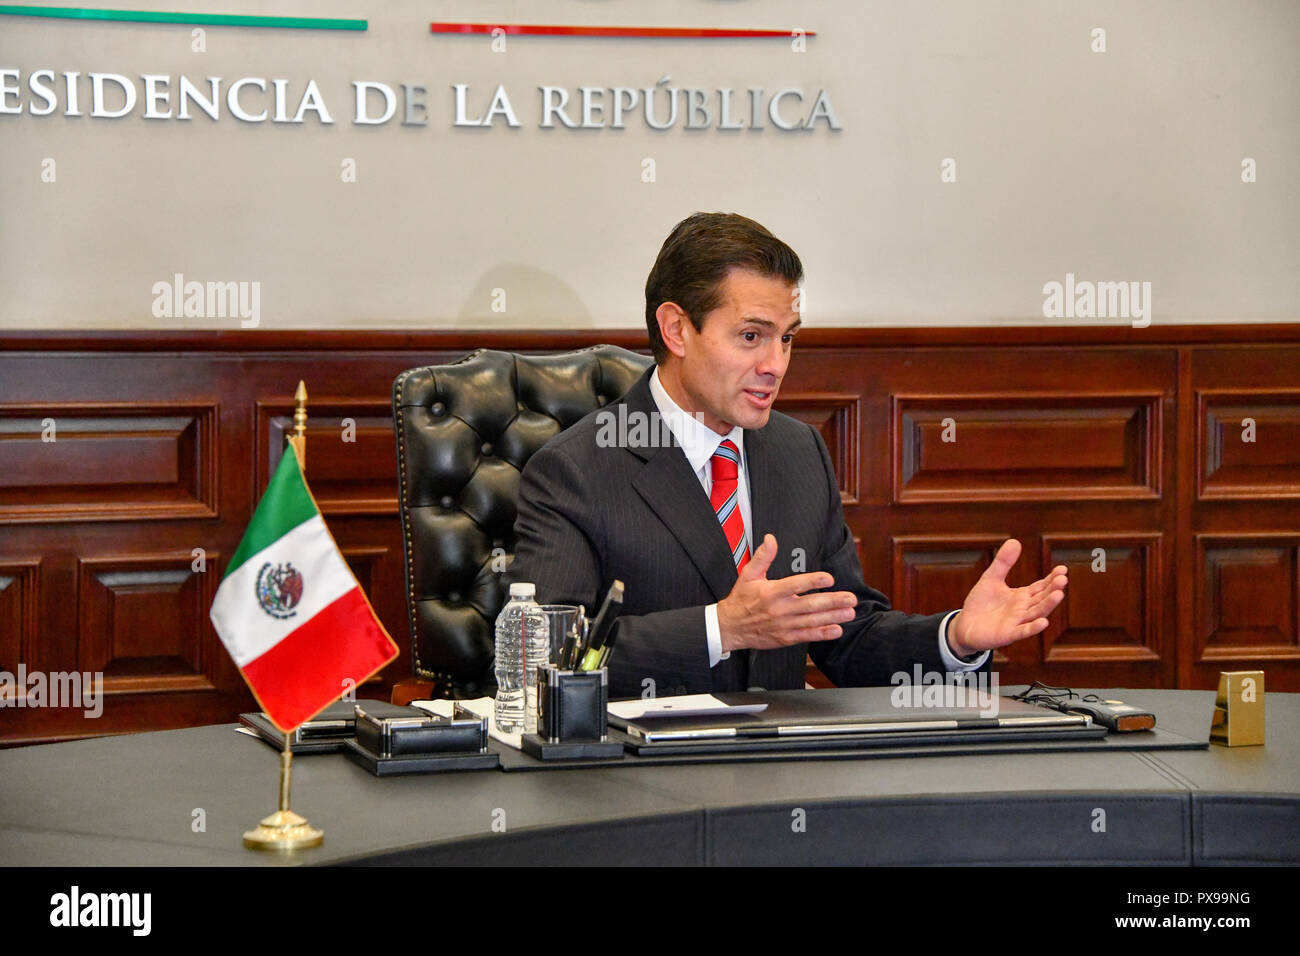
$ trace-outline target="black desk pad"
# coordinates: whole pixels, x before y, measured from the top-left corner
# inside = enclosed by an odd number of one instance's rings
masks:
[[[602,759],[540,760],[491,738],[488,753],[498,756],[500,769],[506,772],[601,767],[807,760],[836,760],[1005,753],[1174,750],[1207,750],[1208,740],[1192,740],[1158,726],[1152,730],[1125,734],[1108,734],[1099,726],[1088,732],[1073,731],[1065,740],[1059,730],[1022,730],[1015,733],[968,731],[919,741],[913,733],[874,734],[869,737],[781,738],[753,739],[742,742],[694,741],[655,744],[651,747],[611,726],[608,738],[624,744],[626,749],[620,757]],[[293,743],[294,754],[345,753],[350,736]],[[264,741],[278,749],[279,732],[260,714],[241,715],[241,723],[259,730]],[[438,766],[435,760],[426,767],[413,764],[389,767],[385,773],[436,772],[453,768]],[[842,689],[825,698],[830,705],[832,697],[880,694],[881,689]],[[458,765],[457,770],[492,769],[493,763],[486,759],[473,768],[472,763]]]
[[[495,740],[489,741],[489,749],[499,754],[501,769],[506,772],[580,768],[715,763],[811,760],[885,759],[895,757],[940,756],[999,753],[1177,750],[1205,750],[1209,742],[1189,739],[1157,726],[1154,730],[1074,740],[1030,739],[1028,735],[1009,741],[1004,735],[996,741],[982,742],[966,739],[960,741],[928,744],[901,743],[883,736],[867,741],[841,741],[846,745],[835,749],[779,749],[749,750],[726,753],[664,753],[640,756],[626,751],[621,759],[603,760],[541,761]],[[626,736],[611,728],[609,738],[627,741]],[[775,743],[797,743],[793,741],[771,741]]]
[[[904,688],[878,687],[850,687],[810,690],[723,692],[711,696],[728,705],[762,705],[764,709],[755,713],[680,716],[659,716],[628,721],[611,714],[608,722],[622,731],[635,724],[652,733],[705,730],[734,729],[738,735],[735,742],[744,744],[782,728],[853,725],[889,726],[916,734],[934,734],[923,726],[939,721],[952,722],[964,731],[991,730],[997,733],[1013,733],[1024,721],[1041,728],[1045,720],[1055,720],[1075,733],[1084,719],[1035,703],[1028,703],[996,694],[986,697],[977,696],[974,688],[917,686]],[[931,692],[938,700],[922,703],[923,692]],[[983,709],[978,701],[993,705]],[[662,747],[662,741],[647,746]]]

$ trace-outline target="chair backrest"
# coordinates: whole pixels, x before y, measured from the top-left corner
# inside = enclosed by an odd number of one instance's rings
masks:
[[[530,456],[554,436],[598,408],[621,397],[652,362],[651,358],[615,346],[601,345],[574,352],[537,357],[482,349],[453,364],[411,369],[396,377],[393,398],[408,607],[415,677],[436,681],[436,693],[458,697],[477,697],[496,682],[489,669],[494,654],[494,621],[506,598],[506,569],[512,558],[520,474]]]

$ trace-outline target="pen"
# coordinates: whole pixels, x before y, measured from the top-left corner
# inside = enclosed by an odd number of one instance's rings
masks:
[[[583,609],[579,607],[577,619],[566,634],[559,653],[558,667],[562,670],[572,669],[575,664],[587,623],[583,615]]]
[[[617,632],[611,630],[606,639],[602,649],[601,649],[599,662],[595,669],[605,668],[611,655],[617,636]]]
[[[613,590],[612,585],[610,590],[606,595],[595,618],[589,619],[587,628],[581,632],[571,663],[572,669],[576,671],[582,670],[582,664],[590,648],[596,629],[605,626],[601,623],[606,614],[606,609],[610,601]]]
[[[581,671],[597,670],[603,664],[605,647],[623,602],[624,586],[622,581],[616,579],[611,586],[597,615],[590,628],[589,642],[575,669]]]

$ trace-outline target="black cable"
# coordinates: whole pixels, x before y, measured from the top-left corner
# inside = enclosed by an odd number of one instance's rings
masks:
[[[1011,699],[1032,703],[1062,711],[1066,709],[1068,702],[1077,697],[1082,702],[1093,702],[1101,700],[1095,693],[1081,694],[1068,687],[1055,687],[1035,680],[1025,691],[1017,695],[1011,695]]]

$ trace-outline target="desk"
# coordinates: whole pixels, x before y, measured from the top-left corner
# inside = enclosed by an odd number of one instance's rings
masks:
[[[0,752],[0,864],[109,865],[276,865],[355,863],[896,864],[954,863],[1174,865],[1300,861],[1300,695],[1269,693],[1266,747],[1196,751],[1010,754],[602,768],[506,773],[495,771],[376,779],[340,755],[300,757],[295,761],[293,807],[326,832],[324,847],[287,857],[245,851],[240,835],[275,807],[277,753],[228,725],[95,739]],[[1162,726],[1190,738],[1207,738],[1215,693],[1206,691],[1124,690],[1106,692],[1155,711]],[[194,810],[202,810],[205,829],[196,833]]]

